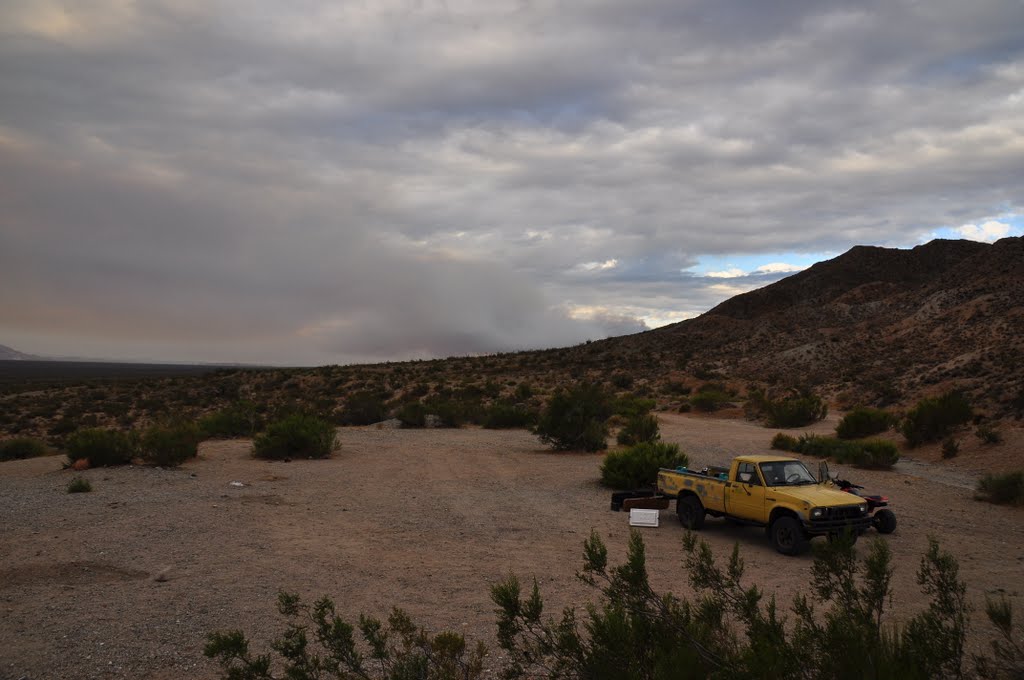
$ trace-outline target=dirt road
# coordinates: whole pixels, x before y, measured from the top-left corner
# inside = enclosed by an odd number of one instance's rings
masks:
[[[243,628],[261,651],[282,626],[273,606],[279,589],[291,590],[311,599],[328,593],[351,620],[361,612],[382,616],[398,605],[429,629],[451,628],[486,641],[491,649],[491,666],[500,665],[488,586],[511,573],[538,579],[550,613],[594,599],[595,594],[573,577],[581,562],[581,544],[593,527],[604,538],[614,561],[623,557],[629,532],[628,515],[608,511],[609,494],[597,484],[601,455],[550,453],[525,431],[451,430],[395,430],[370,427],[340,429],[341,448],[331,460],[283,462],[254,461],[246,441],[207,442],[198,459],[177,470],[135,467],[85,471],[95,491],[70,495],[63,491],[73,472],[61,471],[59,458],[0,463],[0,678],[216,678],[216,668],[200,654],[207,631]],[[913,578],[930,534],[958,557],[975,610],[970,647],[979,650],[989,632],[981,608],[986,593],[1004,591],[1024,613],[1020,576],[1024,571],[1024,511],[974,502],[970,474],[917,461],[891,473],[838,469],[856,481],[892,497],[900,525],[888,540],[896,560],[894,619],[919,610],[922,600]],[[786,606],[793,594],[808,588],[811,557],[788,558],[774,553],[761,530],[709,520],[702,534],[722,558],[739,541],[749,577]],[[661,415],[663,440],[680,443],[694,464],[724,463],[737,453],[766,452],[772,432],[745,421]],[[681,567],[680,528],[672,510],[666,510],[659,528],[643,529],[652,581],[660,587],[687,594],[687,578]]]

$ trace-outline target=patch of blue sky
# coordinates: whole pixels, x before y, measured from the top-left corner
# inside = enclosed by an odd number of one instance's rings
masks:
[[[789,265],[795,271],[809,267],[818,262],[836,257],[839,253],[827,252],[809,253],[782,252],[741,255],[714,255],[702,256],[696,265],[684,270],[697,276],[711,276],[729,274],[734,277],[779,271],[778,265]]]
[[[954,226],[943,226],[933,231],[922,241],[927,241],[934,238],[951,239],[965,239],[990,242],[1006,237],[1015,237],[1024,236],[1024,215],[1018,214],[1006,214],[993,217],[985,217],[972,222]]]

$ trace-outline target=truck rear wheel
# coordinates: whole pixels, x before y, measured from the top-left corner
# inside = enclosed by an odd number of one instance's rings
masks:
[[[809,541],[799,521],[791,516],[785,515],[778,518],[772,523],[770,531],[772,542],[778,552],[787,555],[797,555],[806,551],[809,546]]]
[[[897,523],[895,514],[891,510],[885,509],[880,509],[874,514],[873,521],[873,525],[880,534],[890,534],[895,531]]]
[[[696,496],[690,495],[677,499],[677,511],[681,524],[686,528],[692,530],[698,530],[702,528],[705,518],[705,510],[700,500]]]

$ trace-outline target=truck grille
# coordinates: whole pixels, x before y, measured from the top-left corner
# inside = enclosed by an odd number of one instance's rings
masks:
[[[859,505],[825,508],[822,517],[813,519],[805,526],[813,533],[826,533],[835,532],[848,526],[855,530],[864,530],[871,526],[871,517],[866,512],[862,512]]]

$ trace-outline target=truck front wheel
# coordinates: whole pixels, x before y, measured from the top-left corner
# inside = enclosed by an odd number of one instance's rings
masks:
[[[773,545],[779,553],[787,555],[797,555],[806,551],[809,546],[809,541],[799,521],[791,516],[785,515],[778,518],[772,523],[770,533]]]
[[[705,510],[700,500],[696,496],[688,495],[677,500],[677,511],[681,524],[686,528],[692,530],[698,530],[702,528],[705,518]]]

